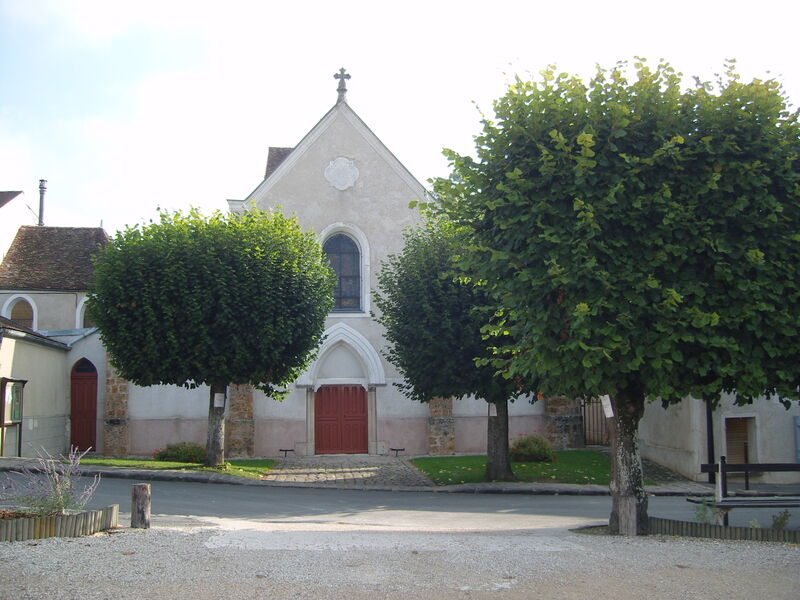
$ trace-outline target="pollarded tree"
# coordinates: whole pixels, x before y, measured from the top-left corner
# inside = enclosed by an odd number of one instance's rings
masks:
[[[665,63],[651,69],[639,61],[629,82],[624,63],[610,70],[599,69],[590,83],[548,70],[538,82],[517,81],[495,105],[495,119],[485,121],[482,134],[476,138],[477,159],[450,154],[453,176],[437,184],[443,208],[451,218],[472,230],[480,250],[467,266],[486,280],[506,312],[500,321],[517,342],[498,363],[514,375],[536,377],[539,391],[580,396],[612,396],[612,527],[628,534],[646,531],[646,503],[637,444],[638,425],[648,399],[673,404],[690,395],[716,403],[722,391],[736,393],[740,404],[776,394],[786,401],[797,399],[800,374],[798,320],[800,313],[800,127],[776,81],[741,82],[731,66],[716,86],[702,82],[684,91],[679,75]]]
[[[224,411],[227,385],[253,383],[277,400],[286,394],[281,388],[297,378],[309,362],[324,330],[324,320],[332,305],[333,275],[312,233],[301,231],[297,222],[278,213],[254,210],[238,215],[214,214],[206,219],[196,212],[161,215],[160,221],[144,226],[130,227],[116,234],[96,259],[94,289],[87,303],[89,314],[98,327],[112,364],[123,377],[140,386],[171,384],[193,387],[204,384],[210,387],[207,464],[220,466],[224,461]]]
[[[484,288],[465,279],[453,277],[453,259],[463,251],[463,238],[452,225],[443,222],[428,221],[422,227],[404,233],[405,245],[401,254],[391,256],[382,266],[375,301],[382,314],[378,320],[386,329],[386,338],[390,344],[386,356],[404,377],[404,383],[397,385],[406,396],[416,401],[427,402],[436,397],[459,397],[473,395],[495,405],[497,414],[488,418],[487,453],[487,480],[511,480],[515,478],[509,462],[508,431],[508,402],[523,393],[523,387],[516,382],[496,374],[497,369],[491,364],[477,365],[476,359],[491,357],[491,351],[480,330],[487,323],[488,299]]]

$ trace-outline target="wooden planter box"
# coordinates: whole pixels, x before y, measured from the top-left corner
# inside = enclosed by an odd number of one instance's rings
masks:
[[[102,509],[82,512],[77,514],[11,519],[0,520],[0,542],[21,541],[54,537],[76,537],[88,535],[114,528],[118,526],[119,505],[115,504]]]

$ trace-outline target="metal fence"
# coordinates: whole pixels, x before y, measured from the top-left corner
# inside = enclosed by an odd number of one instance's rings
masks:
[[[609,436],[606,418],[601,403],[600,399],[592,399],[583,401],[582,409],[584,436],[584,441],[586,445],[609,445]]]

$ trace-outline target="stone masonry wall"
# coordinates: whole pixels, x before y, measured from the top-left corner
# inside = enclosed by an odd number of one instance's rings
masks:
[[[228,411],[228,416],[225,427],[225,455],[232,457],[254,457],[254,437],[255,429],[253,415],[253,389],[251,385],[244,384],[242,385],[231,385],[228,389],[229,404]]]
[[[545,427],[544,434],[551,442],[556,450],[561,450],[568,448],[584,447],[583,422],[580,402],[564,396],[545,397]]]
[[[130,441],[128,426],[128,381],[118,375],[109,362],[107,368],[103,434],[103,454],[107,456],[114,456],[123,457],[129,455]]]
[[[452,415],[453,413],[453,402],[452,397],[444,398],[437,397],[432,399],[429,403],[428,436],[428,452],[432,455],[450,455],[455,453],[455,420]]]

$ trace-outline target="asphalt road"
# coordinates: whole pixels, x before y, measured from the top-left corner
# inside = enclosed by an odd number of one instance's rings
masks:
[[[152,513],[165,515],[232,518],[273,521],[277,520],[335,522],[345,519],[360,523],[375,523],[429,527],[439,530],[504,529],[508,530],[561,529],[606,522],[611,509],[611,498],[602,496],[555,496],[512,494],[480,494],[368,491],[277,487],[256,487],[215,484],[171,482],[152,482]],[[106,478],[102,481],[89,506],[97,508],[118,502],[123,512],[129,512],[132,480]],[[650,497],[649,514],[658,517],[694,520],[695,507],[682,497]],[[755,519],[768,526],[773,510],[734,510],[731,514],[731,525],[748,525]],[[800,511],[795,511],[789,526],[800,527]]]

